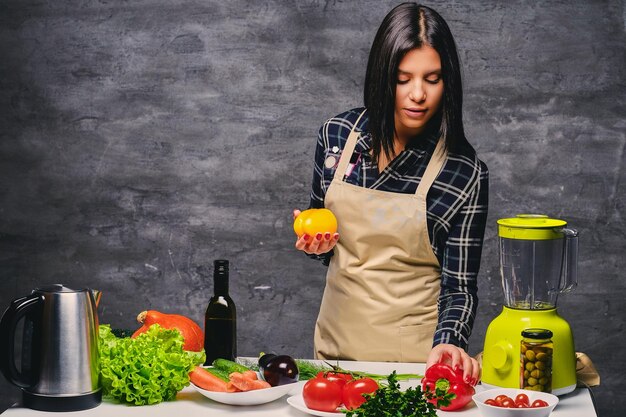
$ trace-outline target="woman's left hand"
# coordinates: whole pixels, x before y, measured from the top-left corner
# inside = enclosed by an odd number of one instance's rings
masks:
[[[314,236],[304,234],[298,238],[295,245],[296,249],[303,251],[308,254],[320,255],[328,252],[334,248],[339,238],[339,234],[335,232],[336,233],[325,232],[327,233],[318,233]],[[302,211],[297,209],[293,211],[293,215],[294,221]]]
[[[444,363],[450,366],[455,370],[462,368],[465,382],[472,385],[476,385],[480,379],[481,373],[480,365],[477,360],[469,356],[466,351],[459,347],[449,344],[439,344],[432,349],[428,357],[426,364],[426,369],[436,363]]]

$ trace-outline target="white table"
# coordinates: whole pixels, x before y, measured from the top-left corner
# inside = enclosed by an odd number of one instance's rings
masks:
[[[150,406],[129,406],[117,404],[106,400],[99,406],[89,410],[66,413],[78,417],[84,416],[95,417],[133,417],[149,415],[151,417],[189,417],[198,416],[207,417],[227,415],[270,417],[305,417],[309,415],[295,409],[286,403],[288,395],[268,404],[256,406],[231,406],[214,402],[203,396],[191,387],[187,387],[177,395],[177,400]],[[561,397],[559,403],[550,417],[598,417],[588,388],[583,388]],[[388,374],[395,370],[399,373],[409,373],[424,374],[424,364],[362,362],[340,361],[338,365],[347,370],[363,371],[381,374]],[[16,405],[1,414],[7,417],[40,416],[49,417],[60,414],[32,410]],[[462,411],[450,412],[437,411],[439,416],[476,417],[482,417],[477,407],[473,406]],[[289,395],[295,395],[304,383],[299,383]],[[416,385],[419,381],[415,380],[401,385],[408,384]],[[475,390],[484,390],[479,384]]]

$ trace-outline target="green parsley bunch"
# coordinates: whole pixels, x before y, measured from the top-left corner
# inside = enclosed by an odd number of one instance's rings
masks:
[[[395,370],[394,372],[387,377],[387,384],[380,387],[377,391],[372,394],[364,394],[366,400],[359,408],[352,410],[345,410],[347,417],[437,417],[435,406],[427,400],[432,397],[421,390],[420,386],[401,391]],[[438,406],[445,406],[447,401],[449,405],[449,394],[442,392],[436,392],[442,397],[438,402]]]

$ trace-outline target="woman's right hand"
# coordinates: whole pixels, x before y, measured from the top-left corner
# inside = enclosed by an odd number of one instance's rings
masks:
[[[469,356],[465,350],[459,347],[449,344],[438,344],[437,346],[433,347],[427,359],[426,368],[427,369],[436,363],[443,363],[448,365],[455,370],[459,369],[463,370],[464,381],[469,384],[474,386],[480,381],[481,373],[481,366],[475,358]]]
[[[319,233],[315,236],[312,236],[305,234],[299,237],[295,245],[296,249],[303,251],[308,254],[320,255],[328,252],[334,248],[339,238],[339,234],[337,233],[332,234],[329,232],[324,233]],[[302,212],[296,208],[293,212],[293,220]]]

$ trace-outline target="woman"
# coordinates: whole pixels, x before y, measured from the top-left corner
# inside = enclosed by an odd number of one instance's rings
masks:
[[[480,375],[479,365],[466,351],[477,307],[477,281],[488,202],[488,171],[465,138],[462,120],[462,91],[459,61],[453,37],[444,19],[432,9],[412,3],[404,3],[393,9],[384,19],[377,33],[370,52],[364,90],[365,108],[353,109],[328,120],[319,130],[310,207],[326,207],[335,213],[341,234],[304,235],[297,240],[296,248],[329,263],[326,286],[315,331],[315,349],[317,358],[414,362],[445,362],[462,369],[467,382],[476,383]]]

